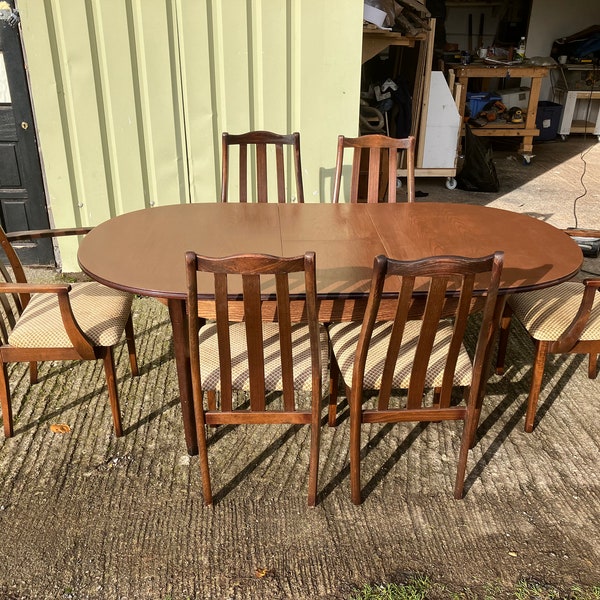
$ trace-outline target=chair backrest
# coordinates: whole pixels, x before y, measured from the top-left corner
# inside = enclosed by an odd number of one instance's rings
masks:
[[[410,203],[415,201],[414,161],[415,139],[412,135],[407,138],[392,138],[377,134],[373,134],[350,138],[339,135],[338,140],[333,201],[338,203],[341,190],[341,179],[343,167],[343,156],[345,148],[354,148],[351,177],[350,202],[360,202],[377,203],[387,190],[387,202],[396,202],[396,187],[399,151],[405,151],[407,178],[407,198]],[[366,175],[367,197],[362,191]],[[366,162],[367,170],[363,169]],[[366,153],[367,159],[362,158]]]
[[[285,411],[296,411],[295,402],[293,368],[294,362],[292,332],[295,322],[308,323],[309,343],[304,346],[310,349],[311,363],[311,377],[313,393],[321,393],[321,368],[319,324],[317,319],[316,294],[315,252],[307,252],[304,256],[290,257],[278,257],[261,254],[249,254],[220,258],[211,258],[188,252],[186,256],[188,287],[188,307],[197,306],[198,297],[198,272],[212,273],[213,283],[218,350],[221,400],[221,411],[232,411],[232,369],[230,335],[230,325],[232,321],[243,320],[248,352],[250,411],[265,411],[265,360],[273,360],[273,356],[264,357],[263,320],[271,320],[278,325],[279,351],[283,384],[283,402]],[[198,337],[192,333],[190,349],[194,395],[201,398],[202,384],[198,365],[200,361]],[[301,316],[294,316],[290,309],[291,298],[298,297],[305,303]],[[197,310],[189,310],[189,332],[199,331]],[[239,301],[243,301],[243,314],[241,318],[233,315],[229,307]],[[294,277],[293,295],[290,291],[290,276],[294,273],[304,273],[303,279]],[[272,305],[263,312],[266,304]]]
[[[0,339],[3,344],[7,344],[9,335],[30,299],[30,294],[14,294],[0,293]],[[21,262],[17,254],[9,240],[3,228],[0,226],[0,245],[3,249],[0,253],[0,281],[4,283],[27,283],[26,276]]]
[[[235,135],[225,132],[222,136],[222,165],[221,202],[227,202],[229,198],[230,146],[239,146],[239,202],[253,202],[253,195],[250,188],[252,176],[250,165],[255,161],[256,202],[268,202],[269,178],[269,162],[273,160],[272,155],[274,151],[277,192],[277,202],[286,203],[286,186],[284,145],[292,148],[296,189],[296,200],[299,204],[304,202],[300,149],[300,136],[298,132],[288,135],[282,135],[266,131],[254,131]],[[255,147],[254,157],[249,151],[249,147]]]
[[[382,377],[378,401],[378,410],[388,409],[392,386],[392,380],[407,322],[414,324],[414,315],[421,314],[421,325],[414,352],[406,403],[406,410],[422,410],[428,366],[432,360],[444,360],[443,382],[438,391],[439,406],[448,408],[455,377],[455,371],[469,316],[476,300],[473,293],[476,275],[490,273],[489,282],[485,291],[481,321],[473,363],[471,385],[474,392],[478,394],[485,367],[485,354],[493,329],[494,311],[503,263],[503,252],[497,252],[492,255],[480,258],[449,256],[430,257],[413,261],[399,261],[380,256],[375,258],[369,299],[361,331],[354,364],[352,390],[362,390],[366,359],[372,345],[372,333],[375,325],[386,278],[394,276],[399,277],[399,288],[393,325],[381,370]],[[452,323],[452,335],[450,344],[441,356],[434,343],[441,324]],[[386,299],[390,296],[386,290]]]

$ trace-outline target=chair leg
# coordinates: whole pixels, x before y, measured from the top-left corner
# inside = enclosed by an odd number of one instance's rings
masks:
[[[335,358],[332,353],[330,361],[330,378],[329,395],[328,418],[328,427],[336,427],[337,411],[337,399],[339,384],[340,371]]]
[[[135,338],[132,319],[132,315],[130,314],[125,326],[125,331],[132,376],[138,376],[139,374],[136,351],[135,342]]]
[[[598,374],[597,364],[598,354],[592,352],[589,354],[588,373],[588,377],[595,380]]]
[[[463,397],[468,407],[472,401],[473,405],[472,409],[474,413],[470,416],[468,415],[465,421],[465,429],[467,430],[468,438],[468,448],[472,449],[475,445],[477,428],[478,426],[482,408],[482,401],[478,395],[472,400],[470,396],[472,389],[469,385],[463,389]]]
[[[361,487],[360,480],[360,460],[361,428],[361,405],[360,401],[353,402],[349,393],[347,396],[350,407],[350,472],[351,494],[351,499],[354,504],[358,505],[362,503]]]
[[[529,433],[533,431],[536,411],[544,373],[545,367],[545,363],[548,352],[549,342],[536,340],[535,344],[536,349],[529,395],[528,400],[525,423],[525,431]]]
[[[457,468],[457,473],[455,482],[454,497],[456,499],[462,499],[463,496],[464,482],[469,449],[472,442],[471,435],[472,437],[471,431],[476,428],[477,423],[476,422],[477,417],[473,405],[468,408],[466,418],[464,424]]]
[[[496,373],[500,375],[504,373],[505,363],[505,359],[513,312],[507,302],[504,309],[500,324],[498,347],[496,363]]]
[[[308,502],[308,506],[314,507],[317,501],[318,481],[319,458],[321,419],[321,396],[320,391],[317,391],[312,398],[312,411],[310,429],[311,441],[309,465]]]
[[[4,434],[5,438],[9,438],[13,436],[13,419],[10,392],[10,388],[8,376],[8,371],[6,363],[2,363],[0,370],[0,400],[2,413]]]
[[[38,367],[37,362],[30,362],[29,364],[30,384],[32,385],[37,383],[38,381]]]
[[[123,435],[118,392],[116,382],[116,375],[114,361],[113,350],[111,346],[110,348],[104,348],[103,359],[105,373],[109,396],[115,434],[118,438]]]
[[[202,402],[201,393],[199,400],[194,393],[194,406],[195,416],[196,434],[198,446],[199,463],[203,490],[203,498],[206,506],[213,506],[213,501],[208,456],[206,433],[206,427]]]

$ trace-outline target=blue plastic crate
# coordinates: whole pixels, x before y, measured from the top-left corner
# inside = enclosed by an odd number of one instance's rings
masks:
[[[488,102],[497,101],[501,101],[501,96],[493,92],[467,92],[467,104],[469,108],[470,114],[472,117],[476,118]]]

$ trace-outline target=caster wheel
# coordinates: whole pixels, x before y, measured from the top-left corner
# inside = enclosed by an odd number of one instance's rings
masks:
[[[561,134],[561,139],[562,141],[566,141],[568,136],[569,135],[563,134]]]
[[[400,177],[397,177],[396,182],[396,189],[401,189],[403,185],[402,180]]]
[[[527,166],[530,165],[533,157],[532,155],[523,155],[523,165]]]
[[[457,185],[457,180],[453,177],[448,177],[446,180],[445,185],[448,190],[452,190],[456,189]]]

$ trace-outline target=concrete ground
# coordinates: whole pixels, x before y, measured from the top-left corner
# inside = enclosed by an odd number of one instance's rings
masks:
[[[457,424],[374,426],[363,429],[365,502],[357,508],[349,500],[347,405],[341,405],[341,422],[336,429],[323,428],[318,507],[306,507],[308,429],[292,427],[223,427],[211,431],[209,448],[216,502],[213,509],[203,507],[198,459],[187,455],[183,436],[169,323],[165,307],[151,298],[135,300],[134,315],[141,375],[135,379],[129,377],[126,353],[119,346],[117,356],[125,435],[117,440],[113,434],[101,363],[43,363],[39,383],[29,388],[26,365],[11,366],[16,436],[0,440],[0,599],[327,599],[347,599],[364,583],[404,582],[414,575],[426,575],[434,583],[429,598],[514,598],[519,581],[547,590],[537,598],[568,598],[577,585],[584,591],[600,585],[599,383],[588,379],[583,356],[549,358],[536,427],[531,435],[523,432],[524,411],[531,370],[532,348],[523,331],[516,327],[509,343],[506,374],[490,379],[476,446],[469,455],[465,499],[456,502],[452,496],[459,435]],[[600,227],[600,147],[595,139],[572,136],[567,140],[536,145],[532,162],[526,167],[511,146],[494,150],[501,188],[497,195],[446,190],[441,178],[418,179],[417,190],[429,194],[418,201],[474,202],[528,213],[560,227]],[[52,433],[51,424],[69,424],[71,433]],[[584,269],[598,273],[597,260],[588,260]]]

